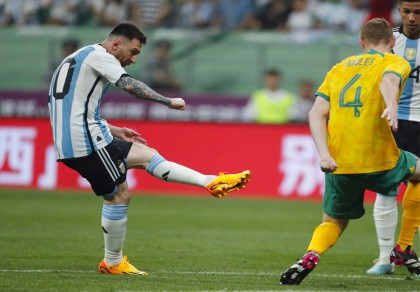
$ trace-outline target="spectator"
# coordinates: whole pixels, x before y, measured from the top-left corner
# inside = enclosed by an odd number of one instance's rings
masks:
[[[314,22],[313,16],[309,9],[308,10],[308,5],[307,0],[293,0],[293,9],[289,15],[286,22],[286,26],[289,31],[298,31],[307,30],[313,28]]]
[[[189,28],[200,28],[207,27],[211,25],[214,17],[214,5],[212,1],[206,0],[187,0],[181,5],[180,9],[179,22],[182,27]]]
[[[129,9],[128,2],[121,0],[105,0],[101,7],[97,1],[96,11],[99,25],[108,26],[113,26],[117,24],[128,20],[128,13]]]
[[[392,0],[369,0],[368,3],[368,7],[369,9],[366,21],[370,20],[374,18],[383,18],[392,23],[393,17],[392,19],[392,14],[394,7],[394,1]]]
[[[46,24],[53,25],[71,25],[75,24],[77,16],[76,15],[76,7],[78,4],[79,0],[45,0],[44,3],[43,8],[45,11],[47,17]]]
[[[29,25],[38,23],[36,12],[41,4],[40,0],[4,0],[0,5],[1,10],[2,8],[2,13],[0,13],[0,26],[19,25]]]
[[[172,43],[166,40],[159,40],[154,46],[154,57],[150,59],[146,66],[144,79],[147,84],[154,90],[173,91],[178,91],[181,89],[181,85],[173,73],[172,68],[172,61],[170,56],[172,47]]]
[[[273,30],[284,30],[286,26],[286,22],[291,10],[286,0],[269,0],[266,4],[262,6],[260,10],[255,13],[251,18],[255,19],[251,23],[250,28],[254,29]]]
[[[252,16],[254,12],[254,4],[252,0],[218,0],[216,6],[216,12],[215,25],[227,30],[235,30],[242,29],[246,28],[246,24]]]
[[[299,123],[308,123],[308,114],[310,110],[313,106],[315,99],[315,94],[313,89],[314,85],[311,80],[301,80],[299,88],[299,94],[297,97],[296,101],[292,107],[290,111],[290,118],[292,122]]]
[[[144,0],[132,0],[132,7],[133,13],[135,20],[133,22],[144,28],[153,28],[159,25],[167,17],[175,12],[176,1],[166,0],[156,0],[152,1]]]
[[[340,0],[323,0],[317,4],[314,8],[314,14],[316,27],[322,29],[331,29],[342,30],[345,28],[345,24],[347,19],[347,13],[348,13],[346,4]]]
[[[358,32],[360,28],[366,20],[367,14],[367,10],[365,6],[364,5],[362,0],[349,0],[348,3],[349,7],[348,9],[347,20],[345,24],[345,29],[350,32],[354,33]]]
[[[95,10],[95,1],[97,0],[86,0],[84,1],[79,1],[75,8],[75,13],[76,17],[74,25],[93,25],[97,24],[97,20]]]
[[[63,40],[61,44],[60,56],[57,58],[52,59],[50,63],[47,75],[45,77],[45,82],[46,86],[50,86],[50,82],[55,70],[60,64],[63,59],[75,52],[79,48],[80,44],[78,39],[72,38],[68,38],[64,40]]]
[[[269,69],[264,74],[264,79],[265,87],[254,92],[244,110],[244,114],[243,119],[246,121],[254,121],[263,124],[281,124],[290,122],[290,110],[296,99],[295,95],[285,90],[280,88],[282,74],[277,69]]]
[[[176,26],[177,24],[179,9],[180,3],[179,5],[179,0],[165,0],[160,6],[156,14],[154,19],[150,25],[152,27],[167,27],[172,28]]]

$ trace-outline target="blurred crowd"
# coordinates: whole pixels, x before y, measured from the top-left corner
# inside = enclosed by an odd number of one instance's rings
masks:
[[[287,31],[318,29],[333,29],[353,32],[358,30],[362,22],[375,17],[382,17],[397,25],[394,20],[399,18],[394,16],[396,12],[394,0],[155,0],[151,1],[143,0],[0,0],[0,26],[32,25],[79,26],[112,26],[120,22],[127,21],[134,23],[144,29],[152,29],[157,27],[176,28],[217,28],[229,30],[264,30]]]

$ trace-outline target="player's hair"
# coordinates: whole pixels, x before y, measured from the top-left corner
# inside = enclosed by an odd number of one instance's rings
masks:
[[[364,24],[361,28],[360,33],[361,36],[365,41],[374,45],[377,45],[382,42],[388,44],[393,37],[393,33],[391,24],[386,20],[382,18],[375,18],[370,20]]]
[[[264,72],[264,75],[267,76],[276,76],[281,77],[282,74],[281,73],[278,69],[270,68],[268,70],[267,68]]]
[[[110,36],[123,36],[127,38],[129,40],[138,39],[142,44],[146,44],[147,37],[146,37],[141,30],[134,25],[130,23],[120,23],[114,27],[110,34]]]

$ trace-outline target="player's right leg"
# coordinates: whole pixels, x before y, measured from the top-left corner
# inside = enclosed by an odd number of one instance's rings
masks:
[[[214,197],[222,197],[233,191],[244,188],[250,179],[250,172],[249,170],[236,174],[228,174],[220,173],[219,176],[213,175],[205,175],[182,165],[169,161],[164,158],[155,150],[145,145],[134,143],[127,157],[127,167],[130,168],[144,169],[149,173],[155,177],[168,182],[173,182],[197,186],[207,189]]]
[[[379,258],[374,261],[375,264],[366,272],[369,274],[388,274],[394,272],[394,265],[390,263],[390,254],[394,246],[395,238],[395,234],[398,218],[398,211],[395,196],[391,196],[383,195],[378,193],[375,201],[373,213],[375,224],[379,248]]]

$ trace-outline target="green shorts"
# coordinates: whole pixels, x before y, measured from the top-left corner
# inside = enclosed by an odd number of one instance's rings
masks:
[[[414,173],[416,165],[417,157],[411,153],[406,151],[400,150],[400,157],[395,167],[389,170],[364,174],[340,174],[326,173],[325,178],[326,182],[323,203],[324,213],[332,218],[341,219],[356,219],[362,217],[365,212],[363,204],[365,190],[370,190],[379,193],[391,196],[396,196],[398,187],[400,183],[406,180]]]

